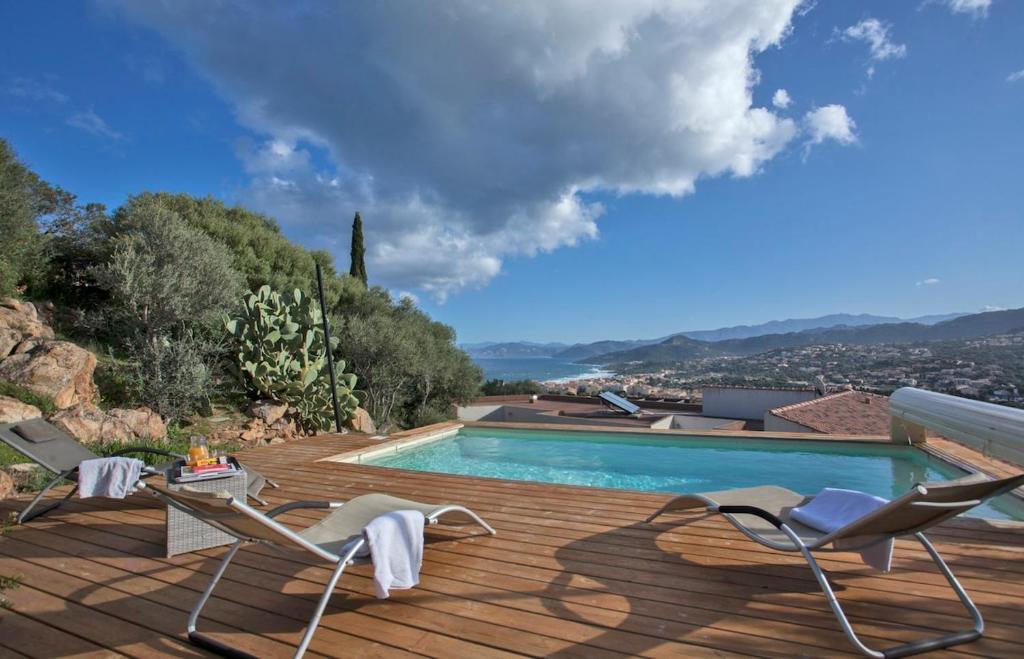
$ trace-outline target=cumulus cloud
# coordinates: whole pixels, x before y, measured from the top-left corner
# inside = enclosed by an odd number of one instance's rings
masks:
[[[1010,83],[1014,83],[1024,79],[1024,69],[1021,69],[1012,73],[1007,76],[1006,81]]]
[[[931,286],[936,285],[940,283],[940,279],[934,277],[930,277],[916,282],[915,285],[918,287],[927,286]]]
[[[773,106],[780,109],[784,109],[788,108],[792,101],[791,97],[786,90],[781,88],[776,90],[772,98],[772,102]]]
[[[856,125],[854,121],[848,114],[845,107],[839,104],[831,104],[826,106],[816,107],[806,113],[804,117],[804,124],[808,137],[806,144],[808,146],[819,144],[827,140],[832,140],[844,145],[849,145],[857,142]]]
[[[893,42],[890,36],[891,25],[884,23],[876,18],[866,18],[858,23],[846,28],[839,33],[841,38],[845,41],[862,41],[868,44],[871,59],[880,61],[895,58],[901,58],[905,56],[907,51],[906,45]]]
[[[398,290],[423,290],[439,298],[465,288],[482,285],[498,274],[505,258],[552,250],[596,237],[602,209],[592,192],[681,196],[693,192],[698,177],[754,175],[799,133],[794,121],[752,104],[756,54],[783,43],[800,0],[686,0],[634,0],[604,3],[597,12],[584,0],[454,1],[444,4],[398,2],[291,4],[187,1],[155,4],[108,0],[132,20],[156,30],[188,55],[235,107],[240,121],[260,137],[239,150],[251,178],[241,200],[281,219],[290,235],[344,256],[348,223],[357,207],[364,216],[370,278]]]
[[[124,138],[123,134],[115,130],[104,120],[92,110],[78,112],[68,117],[66,121],[67,125],[84,131],[95,136],[118,142]]]
[[[954,13],[968,14],[976,18],[982,18],[987,16],[989,8],[993,0],[945,0],[943,3]]]

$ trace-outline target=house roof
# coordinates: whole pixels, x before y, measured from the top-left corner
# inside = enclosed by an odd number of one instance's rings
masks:
[[[770,410],[769,414],[807,427],[816,432],[835,434],[887,435],[890,431],[889,397],[859,391],[847,390],[806,401]]]

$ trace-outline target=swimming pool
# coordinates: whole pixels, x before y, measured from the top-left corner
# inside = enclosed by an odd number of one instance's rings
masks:
[[[814,494],[826,486],[860,490],[888,498],[902,495],[915,483],[960,477],[964,471],[913,447],[801,440],[780,440],[749,438],[674,437],[600,432],[534,431],[467,427],[460,429],[456,435],[365,460],[364,464],[423,471],[575,485],[676,493],[708,491],[768,484],[780,485],[803,494]],[[1024,520],[1024,507],[1016,498],[1005,496],[971,512],[978,517]]]

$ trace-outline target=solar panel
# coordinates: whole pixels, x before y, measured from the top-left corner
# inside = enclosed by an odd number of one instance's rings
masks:
[[[636,414],[642,411],[640,407],[622,397],[610,392],[606,392],[599,393],[598,397],[608,405],[627,414]]]

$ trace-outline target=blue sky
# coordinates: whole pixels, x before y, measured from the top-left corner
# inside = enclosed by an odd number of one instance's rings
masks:
[[[1024,186],[1020,185],[1024,133],[1024,26],[1024,2],[798,3],[774,0],[750,17],[750,3],[706,2],[609,4],[606,12],[585,12],[572,2],[505,5],[478,13],[475,3],[452,2],[403,12],[383,1],[354,11],[334,4],[292,5],[261,14],[246,3],[160,5],[111,1],[89,4],[4,3],[0,8],[0,133],[40,175],[88,200],[117,207],[129,193],[158,189],[215,196],[272,214],[297,242],[334,251],[345,269],[350,216],[359,207],[368,226],[371,282],[414,294],[429,314],[456,327],[461,340],[586,340],[653,337],[679,331],[842,311],[906,316],[1024,305]],[[772,103],[779,88],[792,100],[783,108]]]

